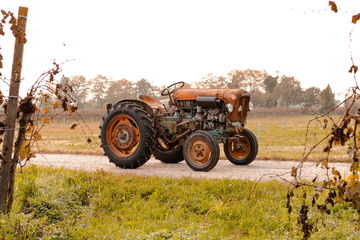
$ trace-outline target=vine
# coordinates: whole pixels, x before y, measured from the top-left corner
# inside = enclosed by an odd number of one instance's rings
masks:
[[[324,114],[315,117],[308,122],[305,138],[305,146],[302,160],[297,167],[294,167],[291,172],[293,179],[290,183],[292,187],[288,191],[286,199],[286,205],[289,215],[295,214],[302,233],[302,238],[305,240],[310,238],[313,233],[317,231],[319,222],[313,217],[317,211],[328,215],[333,214],[336,206],[349,206],[357,212],[358,216],[357,223],[360,224],[360,131],[360,107],[356,104],[360,97],[360,89],[356,77],[358,71],[358,67],[355,62],[351,51],[351,64],[349,71],[353,76],[356,87],[351,88],[350,95],[342,102]],[[302,180],[302,168],[309,155],[323,143],[325,143],[323,151],[326,155],[325,159],[318,162],[316,166],[325,169],[325,176],[318,180],[317,176],[310,181]],[[344,146],[347,145],[351,161],[348,173],[341,174],[339,170],[334,167],[329,167],[329,155],[335,146]],[[329,132],[308,150],[306,148],[309,138],[310,132],[310,126],[313,122],[317,122],[321,124],[322,128],[327,128],[331,125]],[[334,111],[343,106],[346,110],[344,114],[337,122],[331,115]],[[329,6],[333,12],[338,13],[339,9],[335,2],[329,0]],[[360,17],[360,13],[352,16],[351,23],[356,24]],[[352,43],[353,28],[350,33],[350,43]],[[301,201],[296,201],[295,196],[300,196]]]

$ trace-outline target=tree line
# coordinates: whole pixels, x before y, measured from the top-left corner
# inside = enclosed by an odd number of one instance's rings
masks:
[[[192,83],[187,83],[185,87],[202,88],[241,88],[250,92],[252,101],[255,107],[290,107],[301,108],[306,112],[315,107],[320,113],[330,109],[336,105],[335,95],[328,83],[327,88],[321,89],[316,87],[302,88],[301,82],[292,76],[280,75],[282,76],[273,76],[262,70],[248,70],[233,70],[223,76],[217,76],[211,73],[206,75],[199,81]],[[73,97],[78,100],[78,106],[83,109],[92,108],[98,109],[103,108],[106,103],[114,103],[122,99],[129,98],[135,98],[139,95],[147,95],[160,98],[160,93],[164,86],[158,86],[152,85],[150,81],[143,78],[135,82],[126,79],[112,80],[105,76],[99,75],[91,79],[86,79],[84,76],[79,75],[70,77],[63,77],[62,81],[70,84],[73,88]]]

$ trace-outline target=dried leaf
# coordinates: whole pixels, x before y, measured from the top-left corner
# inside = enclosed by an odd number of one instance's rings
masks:
[[[42,112],[46,113],[45,114],[49,113],[49,109],[44,107],[43,109],[42,107]]]
[[[0,106],[4,101],[4,96],[0,90]]]
[[[340,172],[338,171],[333,167],[331,170],[332,174],[335,175],[340,176]]]
[[[34,139],[38,141],[42,140],[42,135],[38,132],[37,131],[34,135]]]
[[[50,122],[50,119],[46,117],[42,118],[42,123],[47,124],[51,123]]]
[[[297,168],[296,167],[292,167],[291,174],[291,176],[296,178],[297,176]]]
[[[70,112],[76,112],[78,108],[77,106],[71,106],[69,109]]]
[[[325,129],[327,127],[328,121],[326,118],[322,121],[324,122],[323,129]]]
[[[70,129],[74,130],[78,125],[77,124],[73,124],[70,128]]]
[[[358,70],[358,67],[354,65],[353,64],[349,70],[349,73],[353,73],[356,74]]]
[[[360,13],[357,14],[352,16],[352,23],[356,24],[356,23],[360,18]]]
[[[54,101],[52,105],[54,109],[58,108],[59,106],[59,105],[58,101]]]
[[[24,141],[21,146],[20,149],[19,156],[20,160],[30,159],[29,158],[31,157],[30,152],[30,146],[29,141]]]
[[[26,133],[27,133],[31,134],[33,131],[33,126],[32,125],[28,125],[28,127]]]
[[[332,1],[329,1],[329,6],[331,6],[331,10],[335,12],[336,14],[338,11],[338,9],[336,3]]]

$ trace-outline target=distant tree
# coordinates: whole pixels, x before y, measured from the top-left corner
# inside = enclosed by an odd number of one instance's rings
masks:
[[[141,95],[154,96],[153,92],[152,91],[152,86],[150,82],[147,79],[143,78],[142,79],[136,82],[135,86],[137,95]]]
[[[277,105],[277,97],[275,93],[274,95],[274,90],[278,84],[278,80],[279,78],[278,76],[274,77],[269,75],[263,82],[265,89],[265,94],[263,94],[262,99],[263,103],[262,106],[269,107],[276,107]]]
[[[218,88],[227,88],[228,84],[227,80],[225,77],[221,76],[217,76],[212,73],[211,73],[209,74],[208,74],[204,77],[203,77],[201,81],[196,84],[198,88],[213,88],[211,89]]]
[[[301,83],[293,77],[289,77],[283,75],[280,80],[280,81],[274,89],[275,97],[276,95],[277,99],[281,99],[283,105],[287,106],[299,104],[302,102],[302,92]]]
[[[92,90],[91,90],[93,94],[93,98],[94,104],[96,108],[103,108],[105,104],[105,99],[109,83],[109,79],[105,76],[101,75],[98,75],[90,81]]]
[[[328,84],[326,88],[321,91],[320,96],[320,110],[321,112],[325,112],[329,110],[335,106],[335,94],[333,93],[331,88],[329,84]]]
[[[136,90],[134,86],[134,83],[126,79],[120,79],[122,80],[118,80],[109,82],[109,86],[106,92],[106,103],[113,103],[113,104],[123,99],[136,97]]]
[[[257,94],[261,92],[263,92],[264,86],[264,81],[268,76],[267,72],[266,71],[256,70],[252,70],[248,69],[243,71],[239,70],[234,70],[228,73],[227,76],[229,82],[228,87],[233,88],[242,88],[250,92],[250,94]]]
[[[267,76],[263,82],[263,83],[265,87],[265,92],[268,94],[272,93],[276,86],[277,86],[278,82],[278,78],[279,78],[278,76],[274,77],[270,75],[268,76]]]
[[[311,108],[312,107],[317,106],[320,102],[320,94],[321,90],[319,88],[313,87],[312,87],[305,89],[303,92],[303,97],[304,109],[307,110]]]

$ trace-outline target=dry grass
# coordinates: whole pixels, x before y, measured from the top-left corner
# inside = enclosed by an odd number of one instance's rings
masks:
[[[273,117],[263,118],[248,118],[247,127],[258,137],[259,145],[259,150],[258,159],[285,160],[299,160],[303,157],[306,128],[308,121],[312,118],[309,116],[293,116],[286,118],[282,117],[280,118]],[[43,140],[38,143],[35,151],[45,153],[60,153],[83,154],[103,154],[98,137],[99,131],[99,126],[100,122],[87,122],[88,126],[83,126],[84,132],[80,126],[73,130],[69,129],[74,122],[63,123],[59,121],[46,126],[43,130],[42,135]],[[307,144],[307,150],[315,143],[329,132],[329,128],[323,130],[319,123],[314,122],[310,127],[309,138]],[[344,162],[349,160],[347,153],[347,146],[334,148],[330,158],[331,161],[339,161]],[[308,160],[319,161],[326,158],[326,154],[321,151],[325,144],[321,144],[314,152]],[[88,145],[87,140],[88,136],[92,139],[92,143]],[[226,158],[222,152],[221,158]]]

